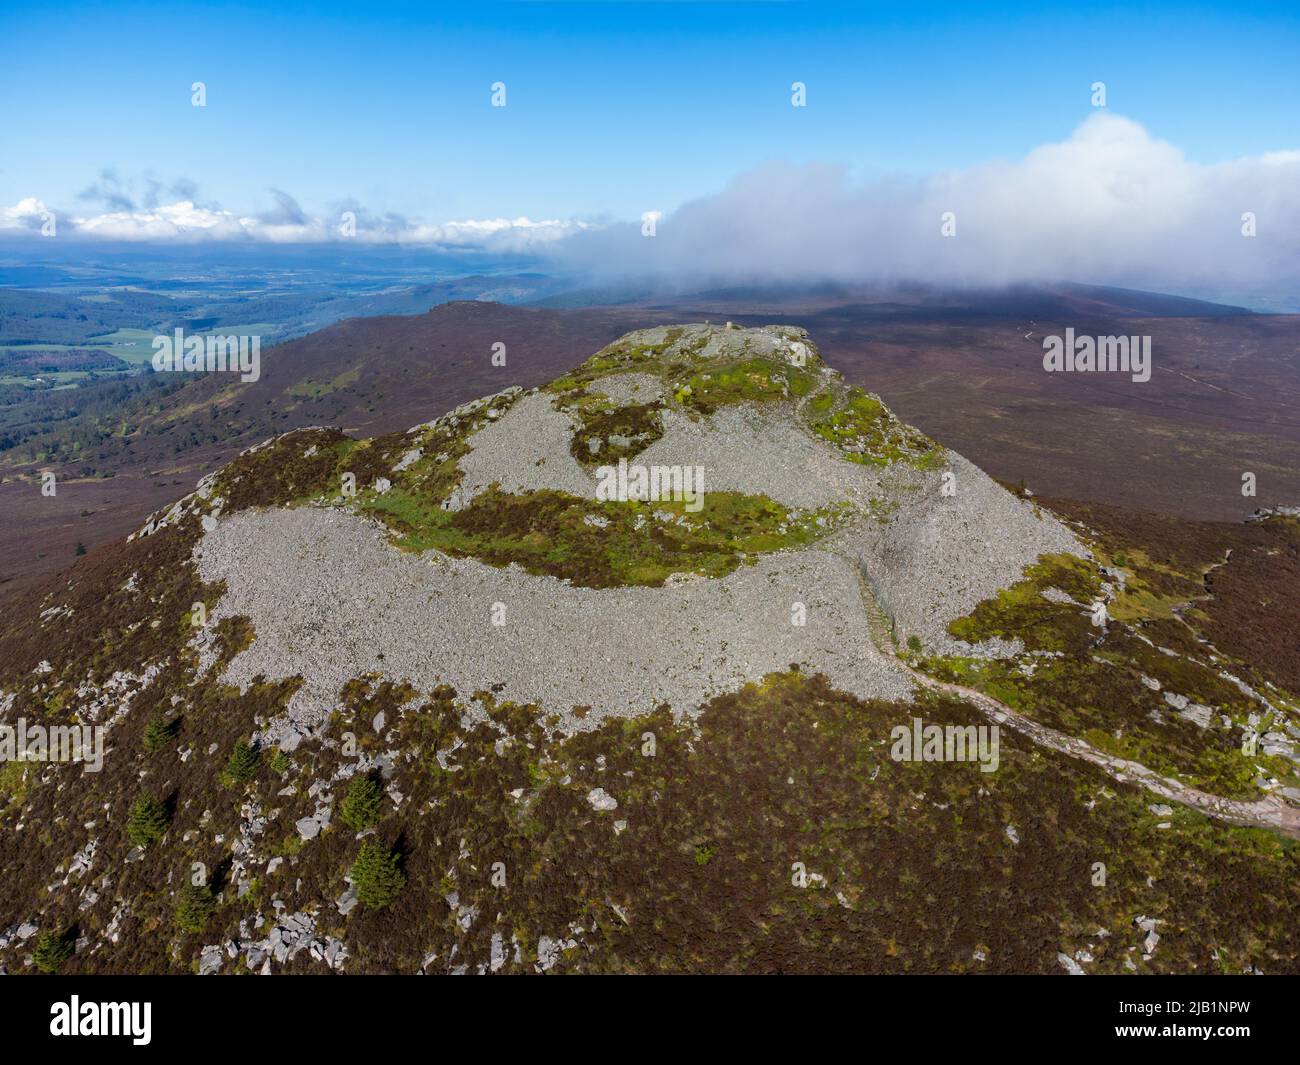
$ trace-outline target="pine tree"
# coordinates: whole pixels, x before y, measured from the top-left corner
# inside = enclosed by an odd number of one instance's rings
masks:
[[[341,815],[344,821],[355,830],[360,831],[375,825],[379,819],[379,810],[382,799],[382,792],[378,783],[369,775],[356,775],[351,780],[348,792],[341,805]]]
[[[211,888],[206,884],[196,884],[187,881],[178,893],[174,913],[174,919],[178,928],[185,932],[194,933],[202,931],[207,924],[216,908],[216,898]]]
[[[171,817],[165,803],[155,797],[146,794],[137,799],[130,812],[127,825],[127,834],[131,841],[138,846],[145,846],[161,838],[165,832]]]
[[[50,974],[58,972],[64,963],[74,952],[74,943],[67,931],[57,932],[43,932],[38,938],[33,953],[33,963],[40,972]]]
[[[165,746],[174,735],[178,724],[176,720],[168,720],[155,714],[147,724],[143,736],[143,748],[150,753],[154,752]]]
[[[363,846],[352,868],[351,875],[359,901],[369,909],[383,909],[393,902],[406,883],[406,877],[399,867],[399,856],[376,840],[369,840]]]
[[[226,775],[229,780],[239,783],[247,783],[255,775],[261,754],[244,741],[240,741],[236,745],[231,755],[226,768]]]

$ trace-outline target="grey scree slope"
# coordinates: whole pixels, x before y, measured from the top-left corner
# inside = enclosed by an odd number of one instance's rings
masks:
[[[586,589],[551,578],[428,552],[416,557],[391,547],[381,526],[341,510],[310,508],[241,513],[217,522],[195,549],[202,579],[228,583],[214,617],[248,615],[256,628],[257,640],[230,664],[225,679],[244,685],[256,677],[305,677],[284,718],[274,723],[266,738],[291,746],[326,719],[345,680],[362,672],[380,673],[425,690],[445,681],[465,697],[500,682],[502,698],[538,704],[562,715],[568,728],[590,727],[607,714],[637,714],[665,702],[688,713],[710,697],[797,662],[860,697],[905,698],[912,688],[905,675],[871,647],[858,577],[864,572],[903,639],[915,633],[931,651],[972,651],[946,633],[946,625],[1013,581],[1043,552],[1089,553],[1060,522],[1002,489],[978,468],[949,451],[947,470],[956,477],[956,495],[942,495],[943,471],[921,472],[899,463],[882,470],[849,462],[800,426],[793,403],[723,407],[701,423],[667,410],[664,435],[633,460],[641,464],[704,465],[706,489],[762,493],[793,507],[815,507],[838,501],[888,504],[886,520],[868,516],[811,549],[767,556],[720,580],[687,579],[662,588]],[[471,438],[460,505],[495,481],[506,491],[552,488],[590,497],[596,482],[568,453],[573,421],[545,393],[531,392]],[[613,375],[592,388],[642,401],[654,384]],[[808,606],[807,626],[790,624],[795,601]],[[492,605],[506,604],[505,627],[490,624]],[[570,714],[574,705],[590,705],[593,712],[581,723]]]
[[[499,419],[485,426],[471,437],[472,451],[463,457],[459,465],[464,474],[459,490],[453,495],[449,509],[460,510],[495,481],[502,491],[514,493],[542,489],[551,489],[589,498],[594,497],[596,482],[572,456],[568,446],[575,427],[570,416],[553,408],[551,396],[540,392],[531,392],[518,399]]]
[[[347,679],[369,671],[408,681],[423,691],[445,681],[466,697],[501,682],[500,698],[539,704],[562,714],[568,728],[590,727],[607,714],[632,715],[668,702],[675,710],[693,710],[706,699],[799,661],[850,692],[892,698],[906,697],[912,685],[871,643],[855,571],[843,559],[818,549],[767,557],[718,580],[686,579],[662,588],[589,589],[548,577],[427,552],[419,557],[393,549],[379,525],[342,511],[306,507],[283,511],[245,511],[222,521],[202,540],[198,562],[204,580],[226,580],[229,588],[213,617],[247,614],[256,626],[256,641],[229,665],[225,678],[244,687],[260,673],[273,678],[301,673],[305,682],[290,702],[288,720],[278,720],[264,738],[289,746],[326,719]],[[806,627],[791,625],[791,605],[798,600],[809,608]],[[506,605],[505,626],[490,624],[494,602]],[[580,704],[594,708],[581,725],[569,711]]]

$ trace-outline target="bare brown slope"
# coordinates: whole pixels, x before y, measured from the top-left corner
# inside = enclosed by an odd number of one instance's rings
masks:
[[[470,399],[514,385],[531,386],[547,382],[646,319],[646,314],[615,310],[553,311],[470,301],[443,304],[422,315],[349,319],[266,352],[259,381],[245,384],[232,375],[209,375],[177,395],[170,409],[143,424],[131,451],[136,457],[164,457],[207,419],[220,420],[220,444],[246,446],[273,434],[308,425],[329,424],[366,437],[409,427]],[[505,345],[505,366],[492,363],[496,344]]]
[[[829,359],[854,378],[867,377],[901,416],[997,476],[1025,480],[1038,491],[1202,519],[1235,520],[1261,505],[1300,501],[1300,316],[1243,316],[1239,317],[1013,322],[961,322],[867,334],[856,327],[840,338],[809,322]],[[1139,384],[1118,373],[1046,373],[1042,367],[1044,334],[1060,334],[1072,324],[1078,333],[1152,336],[1152,380]],[[1242,497],[1242,474],[1255,473],[1258,496]]]

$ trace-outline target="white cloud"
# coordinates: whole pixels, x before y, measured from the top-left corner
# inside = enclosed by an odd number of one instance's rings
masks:
[[[70,225],[78,235],[112,240],[131,241],[156,241],[191,238],[226,239],[252,235],[248,224],[257,220],[237,218],[229,212],[200,207],[189,201],[181,201],[151,209],[107,212],[96,215],[69,218]]]
[[[565,246],[571,264],[627,275],[664,275],[688,283],[705,279],[770,281],[902,279],[981,284],[1052,279],[1141,284],[1221,284],[1300,278],[1300,152],[1285,151],[1208,166],[1191,163],[1177,147],[1152,137],[1139,123],[1098,111],[1061,142],[1043,145],[1019,160],[996,162],[921,178],[893,178],[855,185],[841,167],[773,164],[745,174],[717,194],[688,202],[659,223],[654,238],[644,238],[632,223],[578,236]],[[1257,237],[1242,237],[1242,214],[1256,215]],[[956,236],[944,237],[941,231],[944,212],[955,214]]]
[[[44,219],[50,216],[51,212],[42,201],[34,197],[26,197],[12,207],[0,208],[0,231],[9,230],[39,230]]]
[[[91,215],[52,210],[39,200],[30,196],[12,207],[0,209],[0,231],[36,231],[50,212],[57,217],[60,235],[125,242],[188,242],[241,240],[280,244],[340,242],[342,214],[327,218],[298,215],[246,216],[216,207],[199,206],[188,199],[147,208],[107,211]],[[377,218],[357,210],[353,238],[362,244],[401,244],[508,252],[534,251],[580,231],[587,226],[581,221],[532,220],[527,217],[453,221],[441,224],[411,223],[397,215]]]
[[[584,222],[553,220],[532,221],[525,216],[513,219],[470,220],[450,222],[440,225],[413,225],[397,234],[396,242],[408,244],[433,244],[458,247],[484,246],[499,251],[517,251],[538,250],[541,246],[552,245],[589,227]]]

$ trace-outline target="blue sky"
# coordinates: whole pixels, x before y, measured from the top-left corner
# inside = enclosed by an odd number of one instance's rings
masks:
[[[924,175],[1024,153],[1067,136],[1089,113],[1089,85],[1106,81],[1110,107],[1206,164],[1300,145],[1300,6],[1292,4],[665,4],[277,5],[275,14],[247,5],[6,3],[0,17],[1,207],[30,196],[68,207],[109,166],[129,183],[143,176],[195,182],[202,199],[241,213],[270,208],[272,187],[287,191],[311,211],[354,198],[370,208],[434,221],[492,217],[627,219],[717,191],[736,176],[772,160],[845,163],[858,181],[899,173]],[[506,82],[508,107],[489,107],[489,84]],[[208,107],[190,107],[190,83],[207,82]],[[808,85],[808,108],[790,107],[790,83]]]

